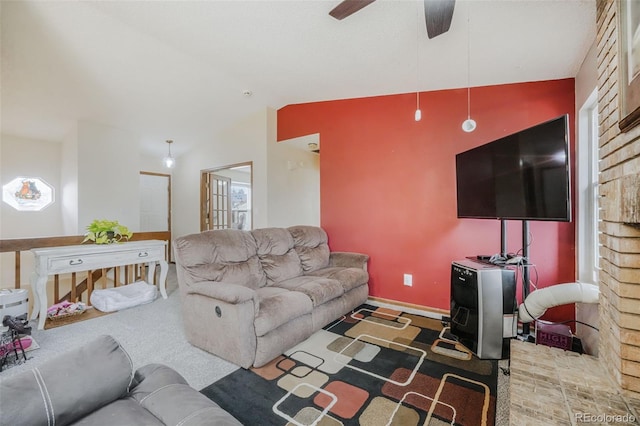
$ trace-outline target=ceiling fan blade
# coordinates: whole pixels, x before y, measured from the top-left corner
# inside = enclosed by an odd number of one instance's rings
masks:
[[[349,16],[375,1],[376,0],[344,0],[328,13],[333,17],[339,20],[341,20]]]
[[[431,39],[448,31],[451,24],[455,4],[455,0],[424,0],[425,18],[428,38]]]

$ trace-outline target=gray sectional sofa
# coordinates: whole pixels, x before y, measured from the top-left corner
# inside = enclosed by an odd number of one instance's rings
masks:
[[[320,227],[296,226],[288,228],[268,228],[245,231],[227,229],[208,231],[176,238],[173,243],[186,335],[191,344],[245,368],[262,366],[331,322],[339,318],[367,300],[368,290],[367,254],[330,251],[326,232]]]
[[[190,387],[181,375],[169,367],[158,364],[149,364],[135,371],[129,356],[119,343],[110,336],[102,336],[76,350],[45,362],[29,371],[25,371],[0,381],[0,424],[9,426],[70,425],[127,425],[146,426],[165,425],[196,426],[242,426],[236,419],[202,394]]]

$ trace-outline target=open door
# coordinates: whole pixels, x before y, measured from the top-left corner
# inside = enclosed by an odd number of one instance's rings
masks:
[[[204,170],[201,173],[201,231],[217,229],[251,229],[252,217],[251,205],[252,163],[242,163],[214,169]]]
[[[230,197],[231,179],[226,177],[207,172],[202,175],[205,181],[204,189],[203,216],[203,220],[201,224],[201,230],[226,229],[231,227],[231,208]]]

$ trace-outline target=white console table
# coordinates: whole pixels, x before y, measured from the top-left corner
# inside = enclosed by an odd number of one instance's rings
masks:
[[[31,319],[39,317],[38,329],[43,329],[47,315],[47,283],[49,275],[94,270],[119,266],[144,263],[149,264],[149,281],[153,284],[155,273],[155,265],[157,261],[160,265],[159,289],[163,298],[167,299],[166,286],[166,281],[168,266],[165,256],[167,242],[160,240],[146,240],[113,244],[94,244],[39,248],[30,249],[35,258],[35,270],[32,285],[34,297],[34,304]]]

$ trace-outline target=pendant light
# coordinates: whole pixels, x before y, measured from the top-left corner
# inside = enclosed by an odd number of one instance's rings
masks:
[[[417,5],[418,5],[416,15],[416,88],[417,86],[416,95],[416,110],[414,116],[415,121],[417,122],[421,120],[422,116],[420,108],[419,95],[419,34],[419,7],[420,3],[418,0]]]
[[[163,159],[163,163],[165,167],[170,169],[174,167],[175,167],[175,160],[172,156],[171,151],[171,145],[173,142],[173,140],[165,140],[168,145],[168,154]]]
[[[470,36],[469,13],[467,9],[467,119],[462,123],[462,127],[463,131],[468,132],[473,132],[476,127],[476,122],[471,118],[470,111]]]

